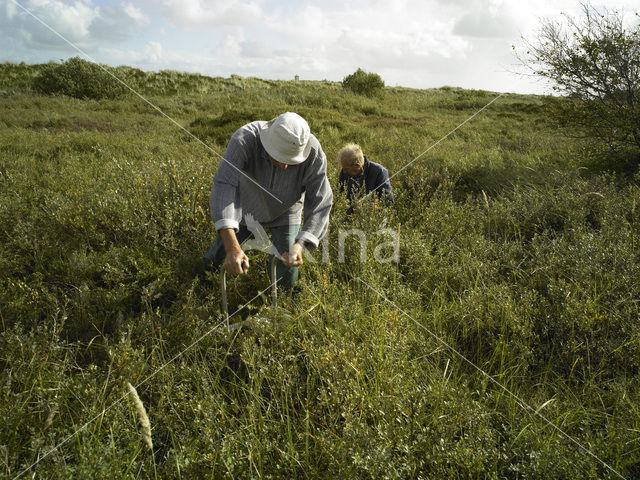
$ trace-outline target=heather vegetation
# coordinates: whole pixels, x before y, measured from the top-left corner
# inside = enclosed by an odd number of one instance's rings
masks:
[[[590,160],[587,142],[566,136],[547,115],[542,97],[507,94],[391,180],[397,199],[389,210],[364,201],[347,224],[345,200],[336,194],[326,264],[320,250],[301,268],[301,290],[294,298],[281,295],[279,309],[270,310],[268,295],[253,297],[268,287],[264,253],[249,252],[253,267],[248,275],[229,280],[230,312],[250,303],[230,320],[259,316],[272,320],[230,333],[221,328],[220,294],[217,276],[192,277],[189,269],[211,243],[214,233],[208,210],[208,195],[219,158],[133,94],[73,96],[37,93],[37,79],[54,66],[0,65],[0,478],[14,478],[33,464],[21,478],[226,478],[499,479],[638,478],[640,474],[640,175],[612,162],[605,167]],[[384,95],[370,97],[353,93],[337,82],[275,81],[241,77],[217,78],[168,71],[152,73],[121,66],[113,71],[221,155],[231,132],[244,123],[293,110],[307,119],[329,159],[329,180],[337,193],[337,152],[346,142],[357,141],[370,159],[386,165],[392,175],[498,94],[450,87],[426,90],[384,87]],[[380,264],[373,257],[383,226],[400,234],[400,262]],[[358,228],[367,234],[367,257],[361,262],[356,238],[349,238],[344,262],[337,261],[337,233],[341,228]],[[598,458],[592,456],[545,421],[543,416]],[[493,378],[489,378],[447,347],[446,343]],[[79,429],[79,433],[44,458],[49,451]],[[138,403],[131,401],[129,384],[137,390]]]

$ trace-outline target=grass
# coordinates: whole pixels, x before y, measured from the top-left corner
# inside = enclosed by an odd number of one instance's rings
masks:
[[[594,168],[577,140],[566,139],[545,115],[544,98],[508,94],[392,180],[397,197],[396,206],[384,211],[364,202],[349,225],[344,223],[346,202],[337,194],[330,229],[330,264],[307,262],[302,269],[300,296],[281,299],[288,318],[276,327],[258,326],[231,335],[215,329],[173,362],[168,362],[221,321],[217,278],[191,279],[187,269],[209,246],[214,234],[208,211],[208,197],[218,158],[134,96],[95,101],[33,94],[29,86],[39,66],[3,64],[0,77],[0,478],[13,478],[93,417],[98,419],[32,468],[36,478],[550,478],[619,478],[438,342],[426,329],[433,332],[629,480],[640,475],[640,315],[640,204],[638,175]],[[150,100],[222,155],[230,133],[245,122],[293,110],[305,117],[329,158],[329,180],[337,192],[337,152],[346,142],[357,141],[370,159],[383,163],[393,174],[494,97],[495,93],[446,87],[428,90],[386,88],[382,98],[359,97],[330,82],[285,82],[236,77],[224,79],[170,72],[148,73],[119,68]],[[251,274],[229,281],[230,312],[267,287],[264,255],[253,252]],[[375,263],[373,253],[384,217],[392,229],[401,228],[399,265]],[[128,399],[103,412],[127,392],[127,381],[135,386],[151,420],[153,452],[141,440],[135,409]],[[360,262],[358,244],[348,240],[346,262],[337,262],[338,229],[361,227],[369,240],[367,261]],[[268,314],[259,299],[237,315]],[[358,279],[385,293],[388,302]]]

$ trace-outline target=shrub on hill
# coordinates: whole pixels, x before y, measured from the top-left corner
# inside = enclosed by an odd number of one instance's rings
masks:
[[[126,88],[97,64],[84,60],[78,57],[74,57],[61,64],[52,63],[45,66],[39,75],[33,79],[33,88],[37,91],[44,94],[60,94],[83,99],[95,99],[114,98],[126,93]]]
[[[522,63],[538,76],[551,81],[554,90],[563,96],[549,99],[552,114],[561,125],[571,127],[577,136],[591,139],[595,151],[609,152],[621,160],[629,159],[638,167],[640,160],[640,23],[632,22],[628,27],[622,13],[617,11],[599,10],[588,4],[584,4],[582,17],[575,18],[566,15],[565,22],[543,20],[539,31],[531,40],[525,40],[526,53],[520,54]]]
[[[384,86],[384,82],[378,74],[366,72],[359,67],[358,70],[352,74],[345,77],[342,82],[343,87],[354,92],[354,93],[371,97],[382,93]]]

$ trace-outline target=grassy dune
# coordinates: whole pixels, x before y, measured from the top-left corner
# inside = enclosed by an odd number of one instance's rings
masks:
[[[640,191],[637,174],[608,172],[586,161],[585,144],[566,138],[547,117],[541,97],[507,94],[391,180],[398,200],[388,211],[364,201],[351,223],[344,223],[347,204],[338,194],[333,208],[327,263],[307,261],[301,271],[301,294],[281,300],[282,310],[269,312],[267,296],[253,301],[236,316],[262,315],[281,321],[231,333],[213,327],[220,323],[218,278],[194,279],[187,272],[215,237],[208,211],[208,195],[219,158],[134,95],[99,101],[35,94],[29,87],[40,66],[0,65],[0,478],[13,478],[89,421],[94,420],[20,478],[191,478],[586,479],[640,478]],[[123,67],[117,71],[158,107],[222,155],[230,134],[243,123],[293,110],[306,118],[329,159],[329,179],[337,194],[336,152],[348,141],[360,142],[368,158],[386,165],[392,175],[498,94],[447,87],[428,90],[386,88],[383,98],[359,97],[330,82],[287,82],[235,77],[224,79],[168,72],[146,73]],[[251,252],[251,273],[229,281],[230,310],[239,308],[268,286],[264,254]],[[400,233],[400,262],[380,264],[372,257],[383,225]],[[366,232],[369,245],[364,263],[354,238],[349,238],[345,262],[337,261],[338,231],[354,227]],[[150,419],[153,451],[144,443],[126,382],[135,386]],[[492,379],[443,344],[447,343]],[[573,438],[572,442],[540,416]]]

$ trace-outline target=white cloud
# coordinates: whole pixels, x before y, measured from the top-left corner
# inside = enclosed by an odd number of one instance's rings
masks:
[[[130,4],[122,4],[115,6],[106,6],[99,9],[98,15],[92,23],[90,35],[92,40],[97,43],[107,41],[122,41],[133,36],[139,32],[150,23],[150,19],[139,9]]]
[[[403,68],[409,70],[424,69],[447,58],[456,59],[464,58],[469,49],[467,40],[452,34],[453,22],[434,1],[407,0],[394,2],[368,2],[359,0],[328,10],[310,4],[285,17],[275,16],[262,22],[270,38],[277,37],[279,49],[274,47],[274,53],[285,49],[302,67],[297,69],[304,72],[305,67],[322,66],[314,74],[324,76],[331,72],[335,78],[337,71],[340,78],[359,67],[378,72],[396,68]]]
[[[150,21],[149,17],[146,15],[138,8],[129,3],[127,4],[123,4],[123,10],[126,14],[130,18],[135,21],[139,25],[147,25]]]
[[[456,35],[472,37],[513,38],[519,33],[516,20],[507,13],[502,10],[477,8],[458,19],[452,32]]]
[[[240,44],[241,48],[240,52],[242,56],[252,58],[258,58],[267,59],[272,58],[275,54],[271,48],[262,42],[258,41],[245,41]]]
[[[90,25],[98,15],[98,9],[83,1],[77,1],[71,4],[67,4],[57,0],[36,0],[25,3],[25,7],[60,35],[70,41],[86,47],[90,31]],[[57,48],[68,45],[63,39],[19,8],[12,22],[20,36],[27,45],[33,48]]]
[[[151,41],[144,47],[144,55],[150,62],[155,63],[161,62],[163,55],[163,49],[161,44],[155,41]]]
[[[145,69],[156,70],[167,68],[174,68],[182,57],[176,53],[166,52],[160,42],[150,41],[140,49],[122,49],[103,47],[99,49],[99,53],[109,64],[134,66]]]
[[[247,25],[259,21],[264,15],[259,4],[255,2],[236,0],[163,0],[164,15],[173,25],[183,28],[202,28],[214,26],[222,26]]]
[[[17,7],[14,3],[10,2],[6,2],[4,6],[5,11],[5,15],[8,20],[13,20],[17,12]]]
[[[60,0],[32,0],[23,2],[25,8],[33,14],[31,15],[8,0],[3,13],[0,9],[0,25],[6,31],[6,35],[23,44],[26,48],[42,50],[57,50],[75,52],[74,48],[69,45],[66,40],[83,49],[92,49],[99,43],[113,41],[122,41],[149,23],[150,19],[139,9],[130,4],[100,7],[95,5],[89,0],[77,0],[71,3],[66,3]]]
[[[242,48],[241,44],[242,40],[242,35],[241,33],[238,35],[230,34],[225,36],[218,46],[213,50],[214,55],[225,58],[237,58],[241,56],[242,52]]]

